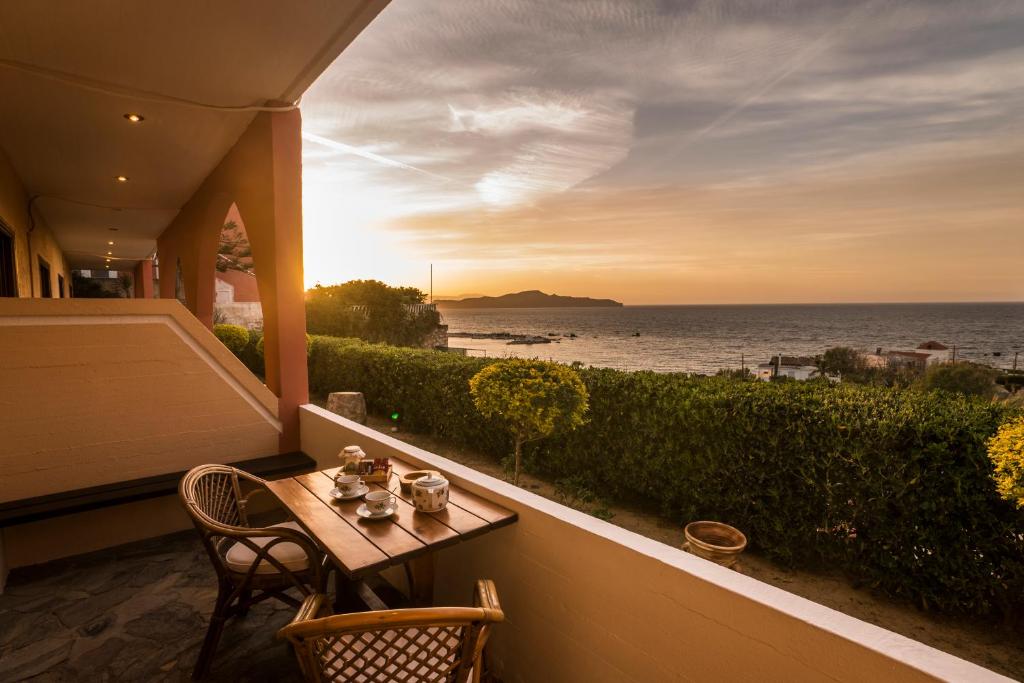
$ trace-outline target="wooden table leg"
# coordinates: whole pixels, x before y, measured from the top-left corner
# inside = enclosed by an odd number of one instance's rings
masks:
[[[335,570],[335,598],[333,607],[335,614],[341,614],[360,611],[364,608],[359,601],[356,589],[356,582],[348,578],[339,570]]]
[[[434,589],[434,555],[430,553],[415,558],[408,561],[405,566],[410,589],[410,598],[415,606],[432,606]]]

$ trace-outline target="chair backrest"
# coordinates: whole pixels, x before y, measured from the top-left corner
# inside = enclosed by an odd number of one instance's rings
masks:
[[[230,466],[210,464],[196,467],[186,473],[179,485],[179,495],[185,508],[197,523],[213,522],[221,525],[233,527],[247,527],[248,523],[240,479],[259,481],[255,477]]]
[[[270,565],[276,573],[306,596],[326,589],[326,573],[323,553],[305,533],[281,526],[254,528],[250,525],[247,510],[249,498],[256,493],[270,494],[263,479],[229,466],[212,464],[198,466],[186,473],[179,485],[179,496],[194,524],[217,572],[222,577],[229,573],[246,574],[237,591],[239,595],[263,565]],[[275,554],[275,548],[287,543],[299,546],[307,559],[302,569],[294,570],[288,568]],[[252,557],[247,570],[229,566],[226,553],[234,544],[239,544],[251,551]],[[300,604],[289,598],[288,603]],[[243,484],[247,490],[243,495]]]
[[[292,622],[278,633],[292,642],[306,678],[311,681],[358,681],[362,683],[466,682],[475,664],[479,666],[491,625],[505,619],[492,581],[484,580],[477,583],[474,607],[445,607],[379,611],[348,614]]]

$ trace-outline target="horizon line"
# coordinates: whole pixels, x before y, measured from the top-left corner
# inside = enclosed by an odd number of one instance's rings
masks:
[[[662,307],[685,306],[810,306],[833,305],[928,305],[1024,304],[1024,299],[1016,300],[938,300],[916,301],[838,301],[772,302],[668,303],[628,303],[620,302],[614,299],[607,299],[614,301],[624,307]],[[502,306],[496,308],[534,308],[538,309],[555,308],[616,308],[621,306],[534,306],[510,307]],[[457,303],[470,299],[481,298],[498,298],[506,295],[481,295],[461,299],[445,298],[433,301],[434,304]],[[573,297],[587,299],[605,299],[604,297]]]
[[[831,305],[918,305],[961,304],[965,305],[978,304],[1024,304],[1024,299],[1018,300],[938,300],[916,301],[820,301],[794,302],[744,302],[722,303],[671,303],[667,304],[643,303],[621,304],[625,306],[643,306],[647,307],[666,306],[785,306],[789,305],[798,306]]]

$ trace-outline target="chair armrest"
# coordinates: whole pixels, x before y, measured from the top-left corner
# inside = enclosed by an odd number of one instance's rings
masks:
[[[479,620],[482,612],[481,608],[459,607],[431,607],[348,613],[328,616],[302,621],[293,621],[281,628],[279,636],[287,639],[315,637],[348,633],[428,625],[433,626],[460,625]]]
[[[495,585],[493,581],[489,579],[477,580],[474,601],[474,605],[484,609],[487,614],[489,620],[499,622],[504,620],[504,615],[499,602]]]
[[[272,495],[267,488],[259,487],[255,487],[244,496],[240,497],[240,504],[247,505],[250,499],[258,494]]]
[[[312,620],[317,617],[327,596],[321,593],[314,593],[307,596],[290,623],[291,624]]]

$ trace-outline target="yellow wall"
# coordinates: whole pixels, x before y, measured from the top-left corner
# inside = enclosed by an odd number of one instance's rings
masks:
[[[29,227],[28,204],[29,198],[21,181],[4,153],[0,149],[0,218],[14,234],[18,293],[20,297],[40,296],[38,260],[41,256],[50,266],[51,286],[54,297],[58,296],[58,273],[65,277],[65,298],[70,298],[71,276],[64,255],[38,210],[34,211],[35,227],[31,235],[31,256],[29,250]]]

